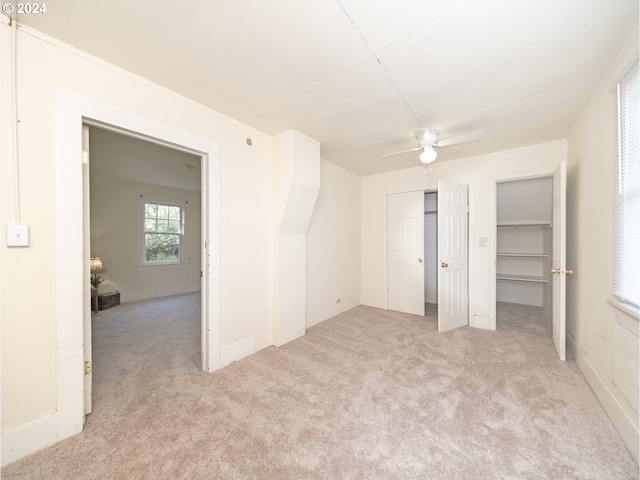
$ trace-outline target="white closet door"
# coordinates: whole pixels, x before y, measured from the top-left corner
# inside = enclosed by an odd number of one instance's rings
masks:
[[[438,331],[442,332],[468,325],[468,202],[467,185],[444,182],[438,182],[438,259],[439,263],[438,286]]]
[[[387,200],[387,242],[388,284],[387,293],[389,309],[397,311],[419,315],[425,315],[424,281],[424,192],[419,191],[388,195]]]
[[[554,173],[553,188],[553,200],[552,221],[553,225],[552,254],[553,259],[552,266],[552,306],[553,340],[560,359],[564,361],[566,357],[566,275],[573,273],[566,267],[566,162],[562,161]]]

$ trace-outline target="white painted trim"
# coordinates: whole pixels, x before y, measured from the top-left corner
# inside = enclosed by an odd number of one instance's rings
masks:
[[[625,444],[637,464],[639,461],[640,435],[638,428],[627,415],[616,398],[598,374],[582,351],[575,342],[573,337],[567,333],[567,341],[570,353],[579,369],[602,406],[609,419],[612,423]]]
[[[2,466],[82,431],[84,422],[83,373],[83,258],[86,253],[83,249],[82,178],[82,125],[93,121],[111,125],[119,129],[130,131],[186,148],[202,157],[203,211],[203,243],[206,247],[203,256],[202,304],[203,310],[202,334],[203,352],[202,368],[207,371],[213,371],[220,368],[220,256],[217,249],[220,243],[219,148],[217,143],[161,124],[85,97],[58,88],[55,93],[56,172],[56,282],[56,409],[50,415],[2,433]]]
[[[256,336],[250,336],[245,339],[221,348],[220,357],[220,361],[221,367],[226,366],[234,362],[242,359],[256,353]]]
[[[82,430],[82,426],[83,418],[80,418],[80,423],[76,423],[68,422],[69,418],[57,412],[53,414],[23,425],[2,433],[2,466],[12,463],[36,451],[47,447],[78,433]]]

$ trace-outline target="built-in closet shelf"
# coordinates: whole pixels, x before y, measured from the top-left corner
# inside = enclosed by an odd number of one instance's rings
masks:
[[[537,258],[546,258],[550,255],[546,254],[538,253],[498,253],[495,255],[503,257],[521,257],[528,258],[526,257]]]
[[[548,283],[548,279],[544,277],[540,276],[530,275],[522,275],[502,274],[498,273],[496,277],[498,281],[499,280],[504,280],[525,282],[540,283]]]
[[[525,220],[521,221],[498,221],[497,224],[498,227],[511,227],[513,228],[530,226],[531,227],[551,228],[552,225],[550,221],[546,220]]]

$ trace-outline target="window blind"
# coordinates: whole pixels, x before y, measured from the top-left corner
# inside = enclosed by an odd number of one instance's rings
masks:
[[[618,143],[618,153],[615,163],[614,224],[614,296],[621,301],[639,307],[640,303],[640,165],[638,143],[639,145],[639,97],[640,93],[639,80],[639,64],[637,60],[618,85],[618,110],[619,120]]]

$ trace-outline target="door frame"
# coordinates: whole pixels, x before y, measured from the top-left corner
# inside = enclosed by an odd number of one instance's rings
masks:
[[[56,147],[56,235],[56,356],[57,366],[56,387],[56,410],[51,419],[46,438],[40,438],[45,445],[82,431],[84,421],[84,367],[83,326],[81,320],[84,314],[83,295],[88,288],[84,281],[84,272],[89,256],[83,241],[82,124],[95,122],[103,126],[108,125],[134,136],[140,136],[200,155],[202,159],[202,237],[201,241],[202,253],[202,368],[209,372],[220,368],[220,254],[219,147],[217,143],[165,125],[97,101],[61,89],[56,91],[55,101]]]

